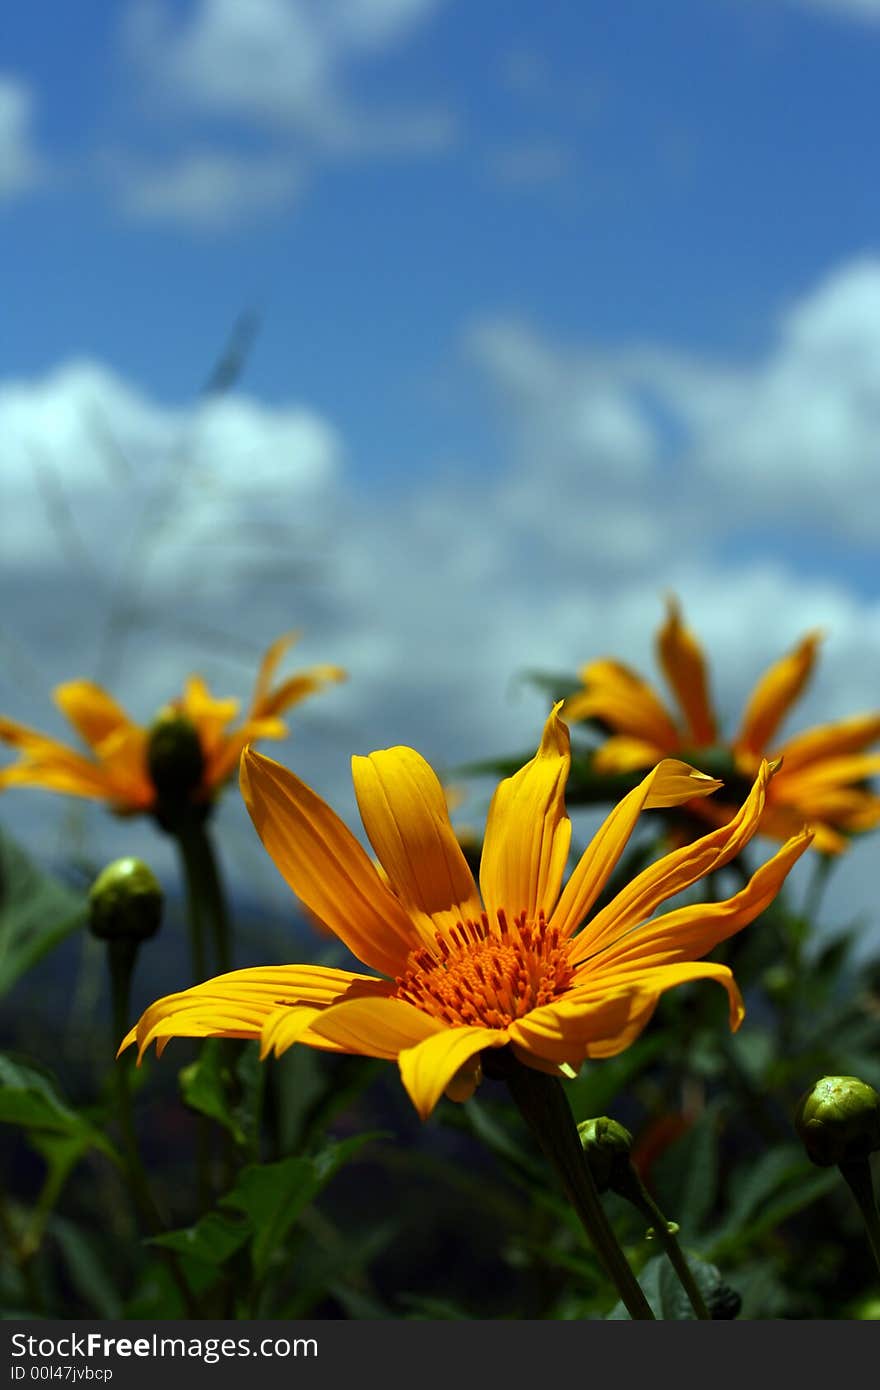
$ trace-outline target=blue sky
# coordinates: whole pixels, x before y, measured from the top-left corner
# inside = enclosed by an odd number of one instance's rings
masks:
[[[3,375],[43,371],[72,354],[95,355],[165,400],[187,400],[238,310],[254,303],[265,313],[247,384],[268,401],[300,395],[333,414],[357,437],[363,467],[382,470],[423,444],[427,410],[434,439],[464,449],[473,423],[458,357],[463,324],[486,312],[520,315],[558,336],[616,345],[640,338],[742,358],[765,347],[774,315],[841,260],[873,249],[880,215],[880,181],[872,177],[880,52],[880,6],[769,0],[678,0],[666,5],[608,0],[544,4],[449,0],[351,4],[349,11],[389,16],[372,45],[326,39],[326,73],[320,83],[291,71],[305,92],[300,103],[271,90],[260,104],[261,65],[243,63],[243,80],[209,85],[203,71],[213,53],[229,59],[221,36],[231,10],[267,17],[300,11],[318,32],[320,11],[346,13],[343,4],[88,4],[60,7],[39,1],[6,17],[2,66],[33,100],[30,141],[42,171],[3,200],[7,323],[0,354]],[[226,199],[218,188],[151,206],[149,192],[205,158],[237,162]],[[341,104],[365,137],[324,132],[320,107]],[[179,55],[200,31],[209,38],[186,64]],[[277,23],[294,47],[297,29]]]
[[[510,685],[523,666],[566,669],[610,651],[648,670],[664,591],[676,588],[715,658],[719,701],[734,713],[763,666],[813,625],[827,627],[826,658],[802,717],[827,718],[876,705],[880,679],[877,474],[880,450],[880,0],[557,0],[131,0],[63,6],[37,0],[6,15],[0,67],[0,208],[6,332],[0,338],[0,577],[11,599],[0,627],[7,662],[0,684],[3,711],[61,732],[46,695],[54,680],[101,673],[107,618],[145,504],[187,462],[142,575],[131,632],[111,663],[119,691],[143,717],[195,666],[242,694],[255,653],[284,627],[304,626],[303,660],[346,664],[351,682],[306,708],[289,756],[326,793],[347,800],[347,754],[403,740],[443,763],[527,746],[538,730],[541,708]],[[254,307],[262,321],[240,388],[224,401],[197,401],[197,392],[238,314]],[[869,902],[866,845],[849,870],[851,903]],[[21,795],[35,841],[45,832],[40,800]],[[232,628],[228,652],[191,634]],[[127,460],[117,481],[107,450]]]

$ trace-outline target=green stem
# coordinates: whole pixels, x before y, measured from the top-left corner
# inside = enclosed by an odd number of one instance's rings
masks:
[[[675,1228],[670,1226],[657,1204],[645,1187],[634,1167],[630,1164],[628,1182],[616,1189],[634,1205],[648,1220],[661,1243],[686,1294],[696,1318],[702,1320],[711,1320],[711,1316],[676,1236]]]
[[[217,971],[224,973],[230,969],[230,937],[228,913],[217,862],[203,815],[198,808],[187,807],[182,814],[168,817],[168,827],[178,846],[186,888],[193,970],[196,983],[205,980],[209,974],[206,955],[206,942],[209,935],[212,940]],[[196,1165],[200,1206],[204,1208],[212,1201],[211,1163],[211,1127],[206,1116],[198,1116],[196,1132]]]
[[[880,1217],[875,1196],[869,1158],[864,1158],[840,1164],[840,1171],[851,1190],[858,1206],[864,1222],[868,1239],[875,1261],[880,1273]]]
[[[117,1060],[114,1071],[116,1110],[127,1180],[134,1202],[144,1226],[153,1235],[161,1234],[166,1227],[152,1193],[140,1155],[133,1118],[130,1084],[132,1054],[127,1051]],[[108,957],[111,985],[114,1051],[126,1031],[129,1013],[131,979],[138,948],[138,942],[123,938],[108,941]],[[172,1251],[158,1247],[182,1299],[189,1318],[201,1316],[196,1301]]]
[[[206,977],[205,942],[207,934],[212,938],[216,967],[220,974],[227,972],[231,965],[230,927],[225,894],[221,882],[218,864],[204,819],[198,815],[190,815],[176,824],[173,832],[180,851],[186,883],[194,968],[198,983]]]
[[[556,1078],[524,1066],[511,1057],[506,1059],[503,1072],[514,1100],[555,1171],[594,1248],[605,1271],[616,1287],[622,1301],[633,1319],[650,1320],[655,1316],[625,1257],[603,1208],[593,1179],[584,1157],[576,1125],[561,1084]]]
[[[194,985],[203,982],[209,975],[206,944],[207,928],[207,917],[204,899],[200,892],[192,855],[189,848],[189,841],[185,834],[175,832],[174,836],[178,849],[185,886],[187,902],[187,920],[189,932],[191,971]]]

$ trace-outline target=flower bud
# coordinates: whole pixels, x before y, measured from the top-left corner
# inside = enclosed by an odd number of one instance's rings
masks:
[[[105,867],[95,880],[89,892],[89,925],[93,934],[102,940],[139,942],[153,936],[160,926],[163,903],[162,890],[153,872],[143,861],[129,856],[114,861]]]
[[[874,1088],[857,1078],[849,1076],[829,1076],[821,1079],[801,1097],[795,1116],[795,1127],[811,1161],[819,1166],[830,1166],[867,1158],[869,1154],[880,1148],[880,1096]]]
[[[606,1116],[585,1120],[577,1126],[584,1154],[598,1191],[602,1193],[610,1188],[616,1190],[619,1184],[627,1185],[630,1172],[630,1153],[634,1137],[623,1125]]]
[[[188,718],[170,706],[160,712],[150,728],[147,749],[148,770],[160,803],[170,806],[176,806],[190,801],[194,792],[200,787],[204,773],[204,756],[197,730]]]

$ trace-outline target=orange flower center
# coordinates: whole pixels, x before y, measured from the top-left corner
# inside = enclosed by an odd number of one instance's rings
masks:
[[[548,929],[542,912],[536,921],[528,921],[524,912],[510,924],[503,910],[498,909],[496,925],[484,913],[480,920],[461,921],[447,934],[436,933],[437,951],[424,947],[410,953],[407,971],[396,979],[396,997],[453,1026],[474,1025],[501,1028],[566,992],[575,970],[569,962],[568,942],[560,942],[558,929]]]

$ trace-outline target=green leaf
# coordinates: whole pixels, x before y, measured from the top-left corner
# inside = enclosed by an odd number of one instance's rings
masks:
[[[341,1167],[355,1156],[367,1142],[380,1136],[369,1133],[330,1145],[316,1156],[291,1157],[272,1164],[250,1165],[241,1172],[234,1187],[221,1201],[220,1206],[242,1212],[246,1216],[254,1231],[252,1258],[255,1275],[259,1280],[265,1274],[275,1251],[308,1204],[318,1195]]]
[[[663,1320],[695,1320],[695,1315],[689,1300],[668,1259],[664,1256],[658,1256],[647,1262],[639,1276],[639,1282],[656,1318]],[[710,1305],[722,1286],[722,1278],[718,1268],[687,1252],[686,1258],[696,1284],[705,1301]],[[606,1320],[626,1320],[630,1317],[622,1302],[618,1302],[608,1315]]]
[[[460,1119],[484,1145],[512,1165],[522,1174],[538,1182],[546,1179],[546,1172],[540,1157],[535,1157],[520,1144],[507,1125],[502,1122],[489,1103],[475,1096],[464,1108],[455,1107],[454,1120]]]
[[[400,1302],[409,1310],[405,1315],[408,1320],[445,1320],[456,1321],[473,1319],[473,1315],[458,1304],[449,1299],[405,1293],[400,1295]]]
[[[214,1211],[208,1213],[192,1226],[171,1231],[149,1238],[147,1243],[165,1248],[214,1267],[221,1265],[237,1252],[253,1233],[253,1227],[247,1219],[231,1217],[219,1212]]]
[[[66,937],[84,926],[86,919],[85,898],[36,867],[24,853],[7,835],[0,831],[0,996],[8,992],[17,980]]]
[[[278,1128],[278,1146],[281,1153],[299,1152],[306,1146],[304,1142],[309,1120],[314,1111],[320,1107],[327,1094],[328,1074],[324,1064],[327,1056],[307,1047],[291,1047],[279,1057],[271,1070],[268,1084],[275,1089],[276,1101],[270,1112],[274,1111]]]
[[[0,1054],[0,1121],[16,1125],[28,1130],[62,1136],[81,1151],[94,1146],[118,1162],[116,1150],[106,1137],[92,1125],[90,1121],[73,1109],[60,1097],[52,1076],[9,1054]]]
[[[213,1119],[223,1126],[240,1146],[254,1145],[257,1137],[259,1101],[264,1074],[259,1062],[258,1043],[239,1046],[226,1039],[207,1039],[198,1058],[179,1073],[179,1081],[182,1098],[191,1108]]]
[[[668,1148],[652,1167],[652,1179],[656,1182],[659,1204],[667,1220],[676,1221],[683,1231],[694,1233],[701,1230],[713,1208],[718,1188],[718,1138],[720,1101],[708,1106],[694,1125]]]
[[[797,1178],[804,1170],[803,1151],[794,1143],[781,1145],[764,1154],[746,1168],[738,1170],[732,1185],[732,1198],[731,1207],[723,1228],[717,1239],[721,1242],[735,1239],[738,1232],[745,1229],[755,1214],[771,1200],[773,1196],[793,1178]]]
[[[187,1309],[163,1258],[157,1254],[155,1260],[140,1271],[133,1292],[126,1301],[122,1314],[123,1319],[158,1321],[183,1319],[187,1317]],[[197,1293],[196,1280],[187,1279]],[[194,1264],[191,1268],[202,1270],[204,1266]]]
[[[718,1259],[733,1251],[745,1248],[834,1189],[840,1181],[836,1168],[817,1170],[798,1152],[796,1164],[793,1156],[791,1166],[784,1167],[769,1155],[762,1178],[775,1177],[775,1184],[768,1183],[764,1194],[754,1203],[751,1186],[740,1199],[743,1211],[751,1211],[751,1218],[740,1218],[737,1210],[728,1218],[721,1233],[711,1241],[711,1254]]]
[[[49,1233],[56,1241],[61,1251],[67,1273],[74,1288],[80,1296],[94,1311],[97,1316],[106,1319],[116,1319],[122,1316],[122,1302],[118,1288],[107,1268],[106,1256],[96,1249],[94,1236],[67,1219],[55,1215],[50,1222]]]

